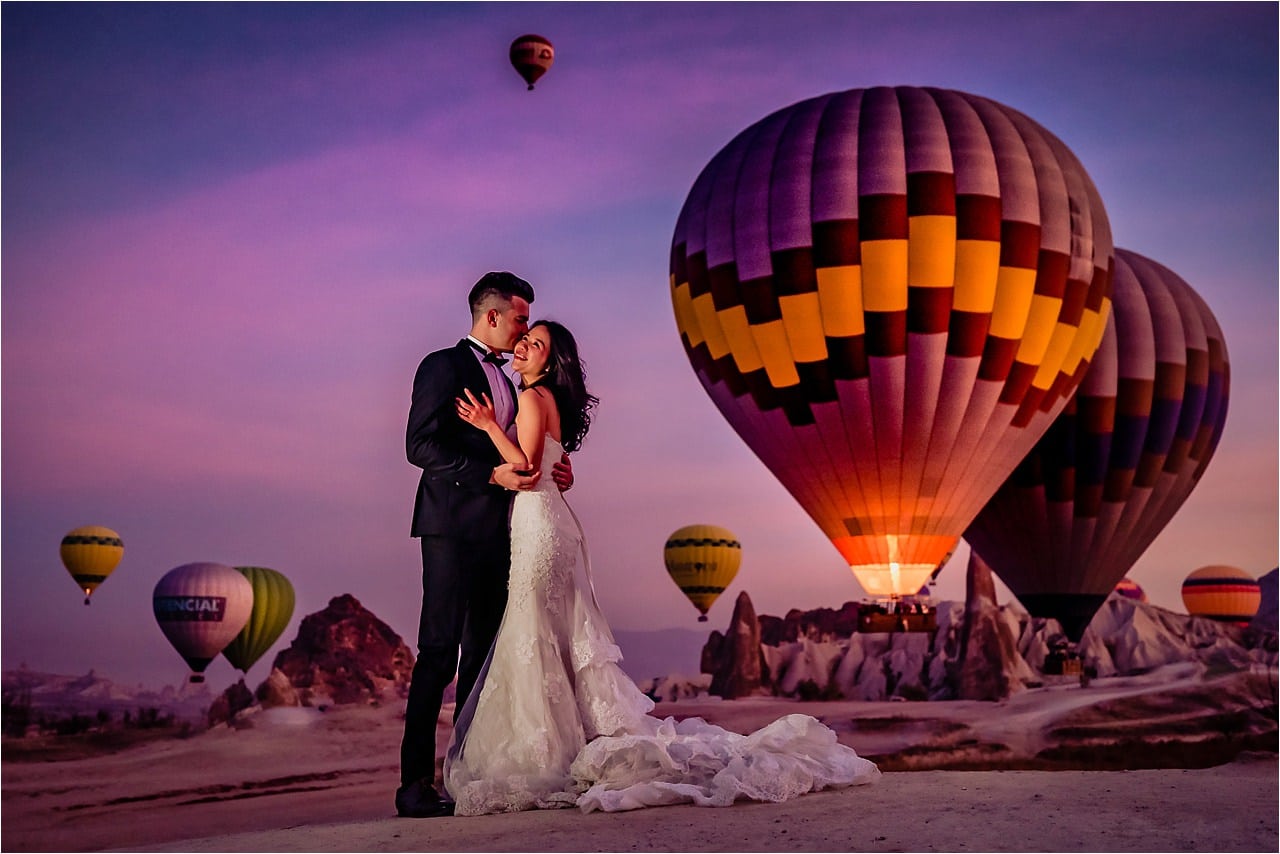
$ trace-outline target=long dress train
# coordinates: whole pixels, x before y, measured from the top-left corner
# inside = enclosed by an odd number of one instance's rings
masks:
[[[788,715],[749,735],[735,734],[696,718],[680,721],[651,717],[654,705],[619,667],[621,654],[595,601],[582,529],[550,477],[552,464],[561,457],[561,445],[548,435],[539,485],[514,497],[511,521],[512,552],[508,603],[502,624],[476,686],[459,716],[445,759],[445,786],[461,815],[571,806],[612,811],[679,802],[725,806],[739,798],[778,801],[823,788],[871,782],[880,775],[875,765],[836,741],[835,733],[808,715]]]

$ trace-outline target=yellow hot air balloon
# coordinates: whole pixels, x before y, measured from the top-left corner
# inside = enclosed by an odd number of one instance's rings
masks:
[[[1261,588],[1259,582],[1246,571],[1237,567],[1220,565],[1210,565],[1195,570],[1188,575],[1182,584],[1181,595],[1189,614],[1206,617],[1218,621],[1242,626],[1247,625],[1257,612],[1261,602]]]
[[[717,598],[733,580],[741,564],[741,545],[734,534],[727,529],[712,525],[698,524],[683,527],[672,533],[664,545],[664,560],[669,574],[675,583],[700,612],[699,622],[707,621],[706,613]]]
[[[295,594],[292,585],[284,575],[273,569],[250,566],[236,566],[235,569],[249,580],[253,588],[253,604],[248,623],[221,653],[233,666],[244,673],[276,642],[287,626],[294,610]]]
[[[85,595],[84,605],[89,605],[91,593],[111,574],[122,558],[124,549],[120,535],[109,528],[91,525],[76,528],[63,537],[60,548],[61,561]]]

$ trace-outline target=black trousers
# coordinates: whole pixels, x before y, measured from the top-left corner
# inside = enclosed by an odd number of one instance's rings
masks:
[[[412,673],[401,752],[401,774],[404,785],[422,779],[435,780],[436,728],[445,689],[457,673],[455,719],[471,691],[497,633],[506,605],[511,543],[504,530],[503,535],[480,540],[446,536],[422,536],[421,545],[423,572],[422,604],[418,636],[418,656]]]

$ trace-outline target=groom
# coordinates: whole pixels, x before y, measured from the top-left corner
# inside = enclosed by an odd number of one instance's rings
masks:
[[[531,284],[508,272],[489,272],[470,290],[471,333],[454,346],[428,354],[420,363],[414,381],[406,435],[407,460],[422,470],[413,516],[412,535],[421,538],[423,589],[418,639],[418,656],[412,673],[401,752],[401,784],[394,797],[398,816],[425,817],[452,815],[453,804],[434,788],[436,727],[445,688],[457,673],[455,720],[472,689],[498,630],[506,604],[510,548],[508,517],[512,491],[532,488],[540,474],[520,475],[511,464],[504,463],[489,436],[457,418],[454,402],[467,390],[487,393],[495,405],[497,420],[511,432],[516,410],[516,390],[500,365],[526,331],[534,295]],[[554,467],[553,477],[562,491],[572,486],[573,473],[566,457]]]

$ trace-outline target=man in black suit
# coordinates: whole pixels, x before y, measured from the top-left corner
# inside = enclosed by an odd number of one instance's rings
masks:
[[[529,283],[508,272],[489,272],[478,281],[469,293],[472,332],[455,346],[426,355],[416,371],[406,433],[407,459],[422,470],[414,511],[411,535],[421,538],[423,592],[418,639],[418,657],[412,674],[401,753],[402,782],[395,799],[398,815],[410,817],[450,816],[453,804],[434,788],[437,721],[444,691],[457,672],[455,719],[472,689],[498,630],[506,604],[510,549],[508,519],[512,490],[529,489],[540,475],[522,475],[503,460],[487,435],[458,418],[454,404],[467,388],[477,395],[486,392],[494,403],[499,422],[510,428],[514,424],[516,391],[500,364],[527,330],[533,290]],[[572,485],[572,471],[565,456],[552,475],[562,490]]]

